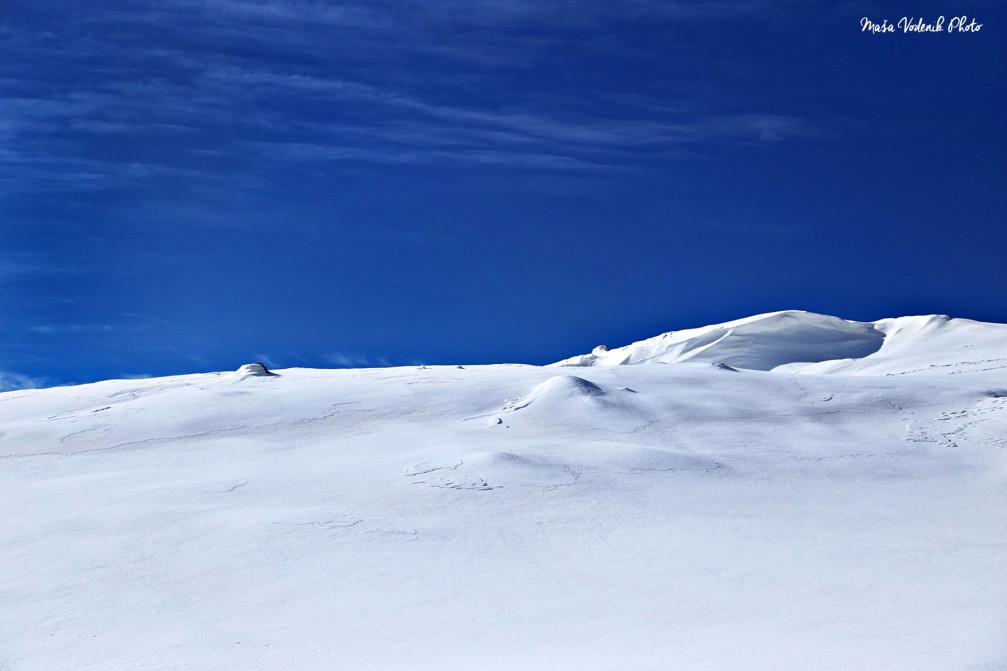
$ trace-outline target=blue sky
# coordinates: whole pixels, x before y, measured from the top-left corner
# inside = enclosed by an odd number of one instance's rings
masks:
[[[921,3],[608,0],[457,0],[342,2],[298,0],[0,1],[0,388],[227,369],[256,358],[280,367],[553,361],[606,343],[614,346],[662,332],[793,307],[864,320],[931,312],[1007,323],[1006,203],[1007,13],[998,2]],[[984,25],[979,33],[868,35],[860,31],[860,18],[895,21],[905,16],[969,15]]]

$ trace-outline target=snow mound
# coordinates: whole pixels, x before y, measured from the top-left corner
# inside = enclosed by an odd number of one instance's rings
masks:
[[[601,434],[612,432],[632,432],[653,420],[653,414],[660,411],[650,407],[645,397],[628,387],[619,386],[608,389],[591,380],[576,376],[552,376],[537,384],[521,397],[512,397],[495,411],[488,414],[490,427],[499,427],[504,429],[521,428],[531,430],[542,436],[550,436],[559,440],[570,432],[595,432]]]
[[[264,364],[256,362],[242,365],[233,375],[233,379],[245,379],[251,377],[274,377],[277,375],[268,370]]]
[[[872,325],[808,312],[790,310],[760,315],[727,323],[665,334],[623,347],[605,351],[596,348],[591,354],[572,358],[553,364],[560,366],[598,366],[646,363],[663,363],[700,362],[754,370],[769,370],[785,364],[817,362],[836,359],[866,357],[881,348],[885,335]]]
[[[524,409],[536,403],[564,403],[572,399],[589,399],[602,396],[606,393],[597,385],[590,381],[580,377],[565,375],[561,376],[554,376],[535,386],[532,391],[518,401],[508,403],[503,410],[512,412]]]

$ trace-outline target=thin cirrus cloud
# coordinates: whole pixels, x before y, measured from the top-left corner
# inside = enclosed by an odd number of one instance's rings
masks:
[[[532,113],[429,104],[421,100],[351,82],[269,74],[208,72],[207,83],[188,93],[190,99],[172,102],[171,85],[161,92],[137,91],[103,105],[104,95],[78,95],[76,112],[71,104],[31,107],[23,102],[12,111],[22,131],[0,156],[0,162],[28,170],[20,173],[22,181],[44,182],[47,175],[87,188],[103,177],[125,181],[166,174],[198,176],[209,169],[185,164],[196,152],[214,149],[274,158],[278,152],[287,160],[370,161],[381,163],[439,163],[446,162],[508,164],[570,170],[611,168],[635,152],[658,152],[708,142],[738,142],[772,143],[797,137],[813,137],[817,130],[811,123],[797,118],[768,114],[716,115],[671,121],[642,118],[586,119],[573,110],[564,118]],[[306,96],[325,99],[324,104],[348,106],[345,119],[329,124],[288,111],[245,115],[235,101],[280,98],[292,103]],[[106,137],[142,136],[155,130],[183,141],[176,147],[153,146],[151,153],[110,158],[74,152]],[[229,137],[186,146],[185,135],[208,133],[227,128]],[[56,127],[67,118],[66,130],[39,136],[37,131]],[[62,170],[52,170],[54,161],[61,163]]]
[[[336,7],[321,3],[170,0],[152,9],[126,2],[117,10],[84,14],[82,22],[89,30],[68,28],[66,36],[7,29],[9,55],[20,55],[0,68],[0,110],[3,118],[0,160],[6,185],[28,189],[61,188],[86,190],[163,178],[188,179],[217,176],[272,160],[299,162],[492,165],[563,171],[618,171],[640,156],[670,156],[711,143],[771,144],[821,135],[815,123],[795,116],[757,111],[715,110],[704,104],[669,106],[659,99],[598,107],[594,102],[543,100],[531,94],[511,103],[470,97],[432,102],[420,67],[415,82],[383,77],[381,64],[368,61],[369,55],[386,53],[418,39],[408,28],[428,37],[446,20],[482,22],[542,19],[569,10],[567,3],[482,2],[465,14],[460,4],[414,6],[413,13],[352,4]],[[581,13],[729,14],[755,11],[761,3],[704,3],[683,5],[642,2],[586,3]],[[353,47],[304,36],[303,25],[336,27]],[[300,64],[318,44],[332,51],[329,72]],[[238,39],[261,44],[269,59],[228,43]],[[178,35],[179,18],[188,13],[191,33],[184,39]],[[92,33],[104,34],[106,49],[95,54]],[[155,19],[174,28],[151,32]]]
[[[745,16],[765,11],[774,5],[766,0],[697,0],[685,2],[672,2],[660,0],[444,0],[434,3],[415,0],[356,2],[344,2],[337,6],[310,0],[167,0],[161,5],[210,16],[271,22],[282,21],[387,29],[392,25],[406,23],[410,25],[441,24],[447,22],[480,25],[536,21],[560,22],[575,26],[616,16],[668,16],[686,18]]]
[[[46,253],[9,250],[0,250],[0,287],[12,289],[17,285],[21,285],[32,282],[44,277],[60,276],[64,278],[72,278],[87,270],[89,266],[86,262],[68,258],[64,255],[54,252]],[[4,183],[0,179],[0,186]]]
[[[46,378],[24,375],[16,372],[6,371],[0,371],[0,392],[15,391],[15,390],[43,388],[51,385],[52,381]]]
[[[75,334],[96,333],[106,333],[113,330],[112,325],[108,324],[38,324],[29,327],[29,331],[36,334],[47,335]]]
[[[337,367],[353,368],[374,367],[387,367],[392,365],[388,360],[383,357],[349,352],[332,352],[323,356],[328,363]]]

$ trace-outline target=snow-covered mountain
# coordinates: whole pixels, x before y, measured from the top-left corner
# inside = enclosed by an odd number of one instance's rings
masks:
[[[0,393],[0,669],[512,669],[517,668],[746,670],[1001,669],[1007,657],[1007,348],[1005,326],[930,316],[857,323],[810,313],[784,312],[675,333],[546,367],[517,365],[412,367],[360,370],[265,369],[251,364],[236,371]]]
[[[1007,325],[986,323],[937,315],[905,317],[864,323],[803,311],[790,310],[764,314],[716,325],[667,333],[615,349],[599,346],[590,353],[557,362],[556,366],[603,366],[648,363],[719,363],[738,368],[809,373],[895,374],[935,372],[935,368],[954,373],[978,371],[1000,367],[1007,362]]]

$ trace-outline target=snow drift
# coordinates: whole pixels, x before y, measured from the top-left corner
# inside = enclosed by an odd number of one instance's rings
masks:
[[[984,323],[938,315],[889,319],[868,323],[858,322],[802,311],[791,310],[764,314],[716,325],[667,333],[615,349],[597,347],[591,353],[556,362],[555,366],[576,367],[689,362],[721,363],[736,368],[765,371],[772,370],[809,373],[900,374],[948,369],[943,372],[963,372],[991,369],[1006,362],[1004,352],[1007,347],[1007,325]]]

